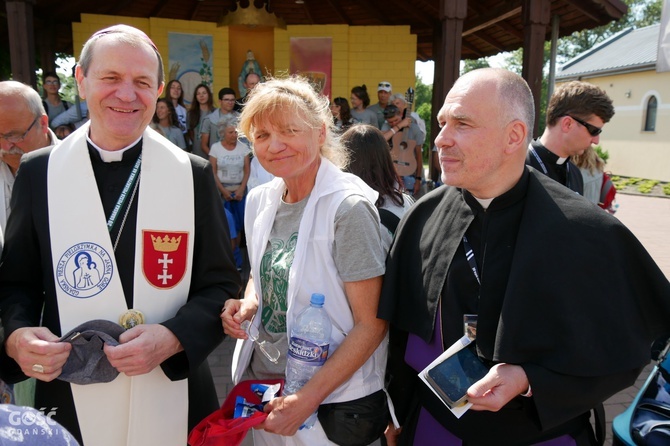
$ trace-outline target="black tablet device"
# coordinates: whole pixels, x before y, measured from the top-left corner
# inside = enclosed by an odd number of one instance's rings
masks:
[[[482,378],[488,373],[488,369],[482,362],[470,347],[465,347],[456,353],[427,371],[426,376],[427,381],[436,391],[444,402],[450,407],[458,407],[466,402],[466,393],[468,388],[473,384]]]

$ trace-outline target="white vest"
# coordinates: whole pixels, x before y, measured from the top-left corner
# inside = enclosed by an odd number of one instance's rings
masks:
[[[376,202],[377,194],[355,175],[342,172],[326,159],[322,157],[314,188],[307,202],[300,224],[294,259],[289,274],[289,283],[287,293],[287,333],[290,333],[296,313],[309,305],[311,293],[318,292],[326,296],[326,308],[333,324],[329,350],[331,354],[337,349],[354,325],[353,317],[344,289],[344,285],[337,272],[332,252],[334,237],[334,224],[336,211],[345,198],[352,195],[362,195],[372,203]],[[253,189],[247,197],[245,223],[250,261],[256,290],[260,290],[260,263],[267,244],[276,213],[286,186],[280,177]],[[340,386],[325,399],[324,403],[354,400],[370,394],[383,388],[388,343],[384,339],[363,366],[358,369],[351,378]],[[233,357],[233,382],[239,382],[250,361],[254,343],[250,341],[238,340]],[[259,299],[258,315],[262,312],[262,299]],[[254,317],[254,323],[259,325],[261,317]]]
[[[49,159],[47,178],[50,234],[55,283],[62,334],[83,322],[94,319],[104,319],[116,322],[127,308],[101,201],[96,184],[86,140],[89,127],[87,123],[54,148]],[[148,128],[143,134],[141,171],[139,181],[136,237],[133,306],[144,313],[147,324],[160,323],[172,317],[186,303],[189,291],[195,228],[192,168],[186,153]],[[187,380],[171,381],[158,366],[151,373],[131,378],[122,373],[110,383],[71,386],[84,444],[117,446],[154,444],[184,446],[187,436],[188,397]],[[116,221],[117,226],[123,217],[123,210]]]

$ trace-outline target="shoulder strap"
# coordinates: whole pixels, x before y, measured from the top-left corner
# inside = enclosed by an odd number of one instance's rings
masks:
[[[378,208],[379,213],[381,222],[391,233],[395,234],[396,229],[400,221],[400,218],[390,211],[386,209]]]

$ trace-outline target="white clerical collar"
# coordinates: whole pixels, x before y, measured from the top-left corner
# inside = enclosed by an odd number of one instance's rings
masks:
[[[485,211],[486,210],[494,199],[495,198],[484,199],[480,199],[476,197],[473,196],[482,207]]]
[[[569,158],[559,157],[556,162],[556,164],[560,165],[564,164],[567,160]]]
[[[117,162],[122,160],[124,152],[135,146],[140,140],[142,136],[129,145],[120,150],[114,151],[108,151],[101,148],[97,145],[91,140],[88,134],[86,136],[87,142],[93,146],[98,152],[103,162],[108,163],[113,162]]]

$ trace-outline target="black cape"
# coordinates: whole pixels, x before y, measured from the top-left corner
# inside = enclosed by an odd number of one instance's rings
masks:
[[[532,383],[540,374],[536,370],[548,371],[551,377],[542,381],[549,383],[557,376],[575,378],[573,387],[584,385],[586,393],[592,387],[595,395],[572,415],[567,413],[571,401],[545,401],[556,397],[534,393],[541,420],[554,419],[539,428],[553,427],[589,409],[591,402],[599,402],[626,385],[650,359],[650,343],[670,327],[670,284],[646,251],[628,229],[615,218],[534,169],[529,167],[527,192],[502,307],[495,329],[488,333],[478,333],[477,342],[480,355],[487,360],[523,365]],[[451,263],[473,218],[473,212],[463,197],[463,190],[444,186],[425,196],[404,216],[389,255],[378,316],[391,322],[392,329],[415,334],[427,342],[432,340],[439,301]],[[545,402],[556,407],[546,409],[541,407]],[[488,413],[483,416],[493,419],[499,415]],[[598,386],[605,376],[608,386]]]

